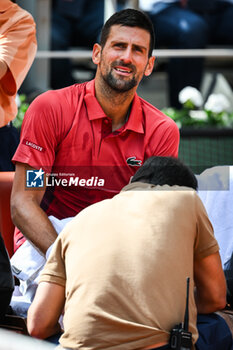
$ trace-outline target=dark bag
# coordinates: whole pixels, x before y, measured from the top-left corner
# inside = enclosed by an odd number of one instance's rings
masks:
[[[12,274],[10,262],[9,257],[4,244],[1,234],[0,235],[0,321],[3,319],[11,300],[12,295],[14,288],[14,279]]]
[[[227,284],[227,302],[233,309],[233,252],[231,256],[231,257],[224,265],[224,271]]]

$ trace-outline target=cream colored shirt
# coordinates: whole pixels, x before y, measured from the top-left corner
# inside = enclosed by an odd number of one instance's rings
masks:
[[[8,67],[8,71],[0,81],[0,127],[4,126],[10,121],[14,119],[17,113],[17,108],[15,100],[16,93],[23,81],[32,63],[35,56],[37,47],[36,36],[36,28],[35,23],[31,15],[26,11],[22,9],[16,4],[13,3],[9,0],[0,0],[0,60],[5,62]]]
[[[193,335],[193,342],[197,341],[196,312],[193,290],[193,260],[202,258],[218,251],[218,245],[214,237],[211,225],[201,201],[195,191],[182,187],[156,186],[139,183],[135,183],[125,187],[123,191],[114,197],[95,204],[83,210],[67,225],[56,241],[50,257],[41,276],[41,281],[49,281],[66,286],[66,298],[64,320],[64,333],[59,341],[64,348],[79,349],[140,349],[150,345],[169,341],[169,332],[173,326],[183,321],[185,308],[186,286],[186,278],[190,276],[189,328]]]

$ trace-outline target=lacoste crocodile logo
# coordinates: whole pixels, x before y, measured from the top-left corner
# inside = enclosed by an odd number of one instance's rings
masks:
[[[141,160],[137,160],[136,157],[137,156],[133,156],[128,158],[127,159],[126,161],[128,165],[133,166],[140,166],[142,165],[142,161]]]

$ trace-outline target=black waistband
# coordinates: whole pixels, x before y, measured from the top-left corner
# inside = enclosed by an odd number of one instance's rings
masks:
[[[4,132],[12,128],[13,126],[12,122],[9,122],[8,124],[2,127],[0,127],[0,132]]]

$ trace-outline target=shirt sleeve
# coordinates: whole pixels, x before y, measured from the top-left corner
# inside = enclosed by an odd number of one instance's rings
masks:
[[[31,15],[26,11],[22,9],[14,3],[9,9],[9,18],[11,18],[10,25],[8,25],[6,30],[0,36],[0,57],[7,65],[9,69],[1,81],[2,87],[6,94],[10,95],[14,95],[17,91],[22,83],[32,63],[36,53],[37,48],[36,33],[36,28],[35,23]],[[6,12],[3,16],[7,16]]]
[[[169,122],[167,126],[164,131],[164,136],[162,140],[161,141],[161,147],[160,154],[161,156],[165,156],[178,157],[179,144],[180,138],[180,133],[178,128],[176,124],[173,120],[169,120]]]
[[[19,162],[27,164],[36,169],[42,168],[45,172],[51,172],[58,146],[64,136],[66,128],[67,122],[65,124],[64,114],[61,110],[63,104],[60,101],[60,95],[53,91],[48,91],[36,98],[32,103],[26,112],[22,126],[21,133],[20,143],[13,158],[13,162]]]
[[[180,136],[179,130],[175,122],[170,118],[166,116],[163,120],[164,121],[160,122],[159,129],[156,130],[152,136],[150,142],[152,150],[152,155],[158,156],[162,156],[166,157],[166,156],[178,158],[178,155]]]
[[[66,275],[64,259],[62,252],[62,236],[58,236],[51,251],[50,255],[45,265],[45,266],[40,275],[39,283],[42,282],[47,282],[56,283],[62,286],[65,286],[66,282]]]
[[[219,251],[219,246],[217,240],[215,239],[212,225],[209,219],[206,211],[202,202],[196,193],[195,194],[195,198],[197,221],[197,234],[195,242],[194,250],[195,258],[203,258],[207,256],[215,253]]]

